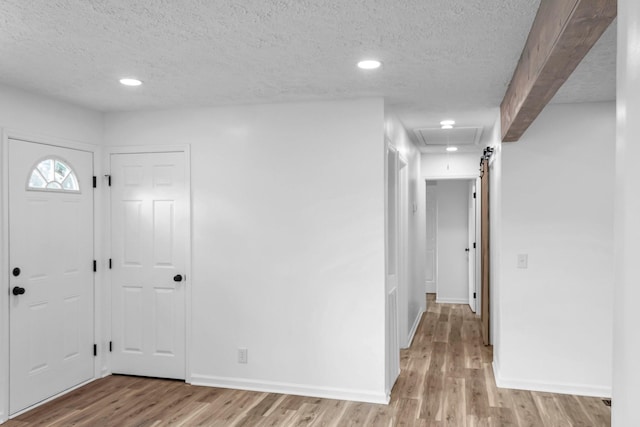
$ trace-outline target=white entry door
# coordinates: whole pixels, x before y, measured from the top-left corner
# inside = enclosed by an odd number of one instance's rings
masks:
[[[93,286],[93,155],[89,152],[9,139],[9,173],[10,351],[10,413],[13,414],[92,378],[94,369],[93,354]]]
[[[185,152],[111,155],[112,298],[112,369],[113,373],[181,379],[185,379],[185,348],[186,326],[185,317],[186,256],[189,239],[188,195],[189,195]]]

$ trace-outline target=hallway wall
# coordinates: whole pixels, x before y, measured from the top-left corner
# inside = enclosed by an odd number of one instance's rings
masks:
[[[381,402],[385,401],[384,196],[384,111],[382,99],[369,99],[106,114],[105,139],[107,146],[191,144],[192,187],[193,321],[191,371],[194,383]],[[249,364],[237,364],[237,348],[248,348]]]
[[[501,260],[499,271],[500,343],[495,346],[498,384],[508,387],[604,396],[611,394],[613,261],[613,213],[615,114],[615,103],[549,104],[518,143],[502,143]],[[528,254],[528,268],[517,268],[518,254]]]
[[[394,115],[386,114],[385,123],[385,136],[392,145],[398,149],[400,154],[407,162],[409,180],[408,187],[407,209],[408,223],[408,247],[407,280],[408,284],[407,295],[407,317],[404,321],[406,326],[406,334],[401,338],[403,347],[408,346],[410,340],[415,332],[422,314],[426,309],[425,289],[423,284],[425,271],[425,241],[423,237],[425,232],[425,192],[420,190],[424,184],[421,178],[421,154],[410,140],[406,130],[400,121]]]

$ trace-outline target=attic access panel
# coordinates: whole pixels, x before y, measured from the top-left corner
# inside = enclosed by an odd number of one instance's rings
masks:
[[[426,147],[445,146],[449,145],[464,146],[471,146],[476,145],[479,143],[482,133],[482,127],[455,127],[452,129],[443,129],[439,128],[429,128],[415,129],[414,132],[418,140]]]

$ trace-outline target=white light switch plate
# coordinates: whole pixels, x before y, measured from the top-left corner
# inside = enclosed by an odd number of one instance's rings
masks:
[[[528,267],[528,254],[518,254],[517,257],[517,268],[522,269],[527,269]]]

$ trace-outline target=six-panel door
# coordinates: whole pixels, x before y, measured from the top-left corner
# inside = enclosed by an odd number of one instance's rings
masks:
[[[112,371],[116,373],[181,379],[185,379],[185,285],[185,255],[189,229],[186,205],[188,198],[186,182],[185,152],[169,153],[119,154],[111,155],[112,303],[112,336],[113,342]]]

